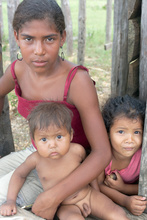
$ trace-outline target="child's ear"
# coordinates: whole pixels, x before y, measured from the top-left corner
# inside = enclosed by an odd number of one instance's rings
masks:
[[[16,42],[18,45],[19,47],[19,43],[18,34],[16,30],[14,30],[14,35]]]
[[[73,136],[73,132],[74,132],[72,128],[71,131],[71,138],[70,138],[72,142]]]
[[[64,30],[61,36],[61,41],[60,46],[61,48],[64,44],[66,39],[66,31]]]

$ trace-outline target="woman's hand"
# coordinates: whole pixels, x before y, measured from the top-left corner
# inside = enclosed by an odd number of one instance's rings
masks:
[[[49,191],[46,191],[40,194],[37,198],[33,206],[32,207],[32,211],[35,215],[39,216],[48,220],[53,220],[55,214],[59,204],[57,204],[55,200],[56,196],[54,196],[52,195],[52,191],[48,190]]]

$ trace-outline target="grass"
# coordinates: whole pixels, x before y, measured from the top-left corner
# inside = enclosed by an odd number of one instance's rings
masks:
[[[98,85],[99,87],[98,90],[101,90],[102,86],[99,86],[101,83],[101,81],[106,81],[107,79],[107,75],[106,77],[104,73],[101,77],[99,74],[99,71],[97,71],[98,68],[104,70],[108,72],[110,72],[111,68],[111,54],[112,50],[111,49],[106,51],[104,49],[105,40],[106,18],[106,4],[107,0],[87,0],[86,3],[86,40],[85,57],[85,61],[84,65],[90,69],[90,75],[93,76],[97,76],[99,81]],[[77,39],[73,41],[74,50],[73,48],[74,53],[71,57],[67,57],[66,54],[66,45],[64,46],[65,58],[75,63],[77,63],[77,49],[78,41],[77,43],[78,33],[78,22],[79,4],[79,0],[69,0],[71,12],[72,21],[73,29],[73,35],[74,39]],[[4,32],[3,39],[3,52],[7,51],[9,50],[8,41],[8,32],[7,9],[7,5],[6,1],[3,1],[2,7],[3,11]],[[10,61],[8,53],[3,53],[4,68],[5,70],[5,62],[7,65],[11,62]],[[13,95],[9,95],[9,99],[13,101],[14,97]],[[61,1],[57,0],[57,1],[60,6]],[[113,20],[112,23],[113,25]]]

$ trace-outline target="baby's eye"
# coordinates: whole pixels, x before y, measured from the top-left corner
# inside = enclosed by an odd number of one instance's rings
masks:
[[[63,136],[62,135],[58,135],[57,138],[57,139],[61,139]]]
[[[118,133],[123,134],[125,132],[123,130],[119,130]]]
[[[48,139],[45,138],[40,139],[44,142]]]

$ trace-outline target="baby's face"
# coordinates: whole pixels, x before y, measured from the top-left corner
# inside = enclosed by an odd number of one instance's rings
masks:
[[[139,118],[135,119],[130,119],[126,117],[118,117],[114,122],[114,123],[110,130],[110,138],[112,149],[113,155],[114,155],[118,157],[124,158],[128,157],[132,157],[136,151],[140,148],[142,143],[143,129],[142,122]]]
[[[46,129],[41,129],[43,130],[37,129],[36,128],[34,135],[34,139],[38,152],[42,157],[54,159],[58,159],[65,155],[69,150],[70,146],[70,143],[72,139],[72,134],[69,134],[69,133],[65,127],[60,128],[56,126],[52,125],[51,125]]]

